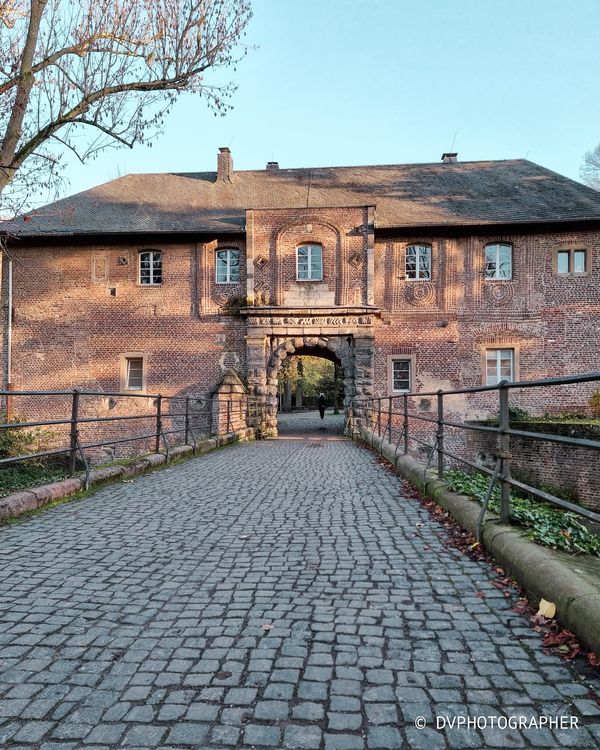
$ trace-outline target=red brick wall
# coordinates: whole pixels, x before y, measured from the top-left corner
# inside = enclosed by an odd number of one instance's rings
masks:
[[[14,247],[14,276],[13,387],[33,389],[84,388],[107,391],[120,389],[119,359],[126,351],[147,353],[147,392],[171,395],[199,394],[207,397],[228,364],[245,374],[245,321],[223,313],[228,299],[246,296],[245,240],[217,238],[206,244],[157,241],[142,245],[99,244],[92,246]],[[375,323],[374,394],[388,396],[388,355],[415,355],[415,387],[425,391],[482,384],[481,355],[486,347],[513,346],[519,350],[521,380],[598,370],[600,293],[600,233],[581,232],[456,238],[416,234],[412,237],[378,238],[375,245],[375,303],[382,308],[382,318]],[[255,260],[263,256],[265,264],[254,264],[254,285],[281,300],[296,281],[295,248],[299,242],[320,242],[324,249],[325,285],[346,305],[366,303],[367,213],[366,207],[253,211],[252,246]],[[511,395],[511,403],[537,413],[586,409],[593,386],[554,389],[548,394],[531,389]],[[514,246],[513,281],[490,282],[483,279],[483,248],[487,242],[510,241]],[[587,247],[591,255],[592,275],[579,278],[556,278],[551,261],[556,247]],[[432,281],[404,281],[404,247],[413,242],[432,244]],[[214,279],[214,250],[234,246],[242,250],[240,283],[218,286]],[[163,284],[155,288],[138,285],[137,253],[149,247],[164,251]],[[482,419],[497,410],[494,396],[453,397],[447,404],[448,414]]]
[[[583,506],[593,510],[600,510],[600,469],[595,452],[589,449],[573,447],[535,440],[513,437],[511,441],[511,471],[516,479],[537,487],[545,485],[550,493],[557,494],[556,489],[561,490],[580,502]],[[467,435],[466,450],[472,461],[478,456],[482,462],[493,457],[496,450],[496,437],[471,431]],[[530,426],[537,431],[553,434],[563,434],[567,433],[571,436],[598,440],[600,436],[600,428],[580,427],[573,425],[555,425],[539,423]],[[515,428],[522,429],[523,425],[515,424]]]

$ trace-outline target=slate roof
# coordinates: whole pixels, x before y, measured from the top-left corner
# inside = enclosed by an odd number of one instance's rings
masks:
[[[435,226],[460,226],[600,220],[600,193],[527,160],[506,160],[448,163],[240,171],[234,171],[232,183],[217,181],[215,172],[191,173],[131,174],[64,199],[1,226],[12,233],[24,236],[108,235],[115,233],[181,233],[194,232],[229,233],[245,231],[245,208],[327,207],[375,205],[375,229]]]

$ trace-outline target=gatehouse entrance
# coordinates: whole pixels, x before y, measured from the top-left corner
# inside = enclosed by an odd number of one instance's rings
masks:
[[[247,319],[246,351],[247,381],[250,394],[263,402],[261,433],[265,436],[277,435],[277,419],[281,403],[281,372],[285,362],[294,358],[314,357],[330,361],[337,365],[340,388],[339,410],[347,415],[348,408],[355,396],[373,395],[374,317],[370,308],[344,309],[294,309],[274,307],[250,308],[242,310]]]
[[[278,373],[278,414],[277,427],[279,435],[314,435],[324,437],[331,434],[337,435],[344,432],[344,392],[343,369],[339,358],[330,350],[321,350],[313,354],[300,350],[284,359]]]

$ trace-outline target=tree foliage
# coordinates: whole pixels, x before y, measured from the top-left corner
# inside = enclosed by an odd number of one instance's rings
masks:
[[[339,401],[343,395],[343,380],[340,373],[336,379],[334,363],[327,359],[315,356],[297,355],[284,360],[284,365],[280,370],[278,376],[282,387],[286,379],[290,381],[292,392],[296,392],[298,380],[298,370],[297,366],[298,360],[302,359],[303,366],[302,385],[304,399],[315,400],[323,392],[328,403],[334,403],[334,396],[336,392]]]
[[[252,14],[249,0],[0,0],[0,194],[9,186],[3,197],[5,213],[8,193],[12,210],[33,192],[55,187],[59,184],[61,161],[70,150],[83,162],[109,146],[129,146],[147,141],[160,132],[164,118],[180,93],[191,92],[202,97],[215,114],[226,112],[234,84],[217,79],[216,70],[234,65],[248,51],[242,40]]]
[[[583,163],[580,170],[580,175],[584,182],[595,189],[600,190],[600,144],[598,144],[595,149],[587,152],[584,157]]]

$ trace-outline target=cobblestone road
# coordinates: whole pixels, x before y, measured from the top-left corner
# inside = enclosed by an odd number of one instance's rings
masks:
[[[563,747],[594,748],[600,743],[598,708],[569,666],[541,651],[539,638],[490,582],[491,569],[448,548],[420,504],[401,497],[401,483],[366,450],[340,438],[304,436],[226,448],[180,466],[98,491],[93,497],[56,508],[0,530],[0,747],[50,750],[135,748],[296,748],[334,750],[412,748]],[[436,717],[575,716],[583,727],[578,730],[436,729]],[[424,730],[414,727],[418,716],[429,724]]]

